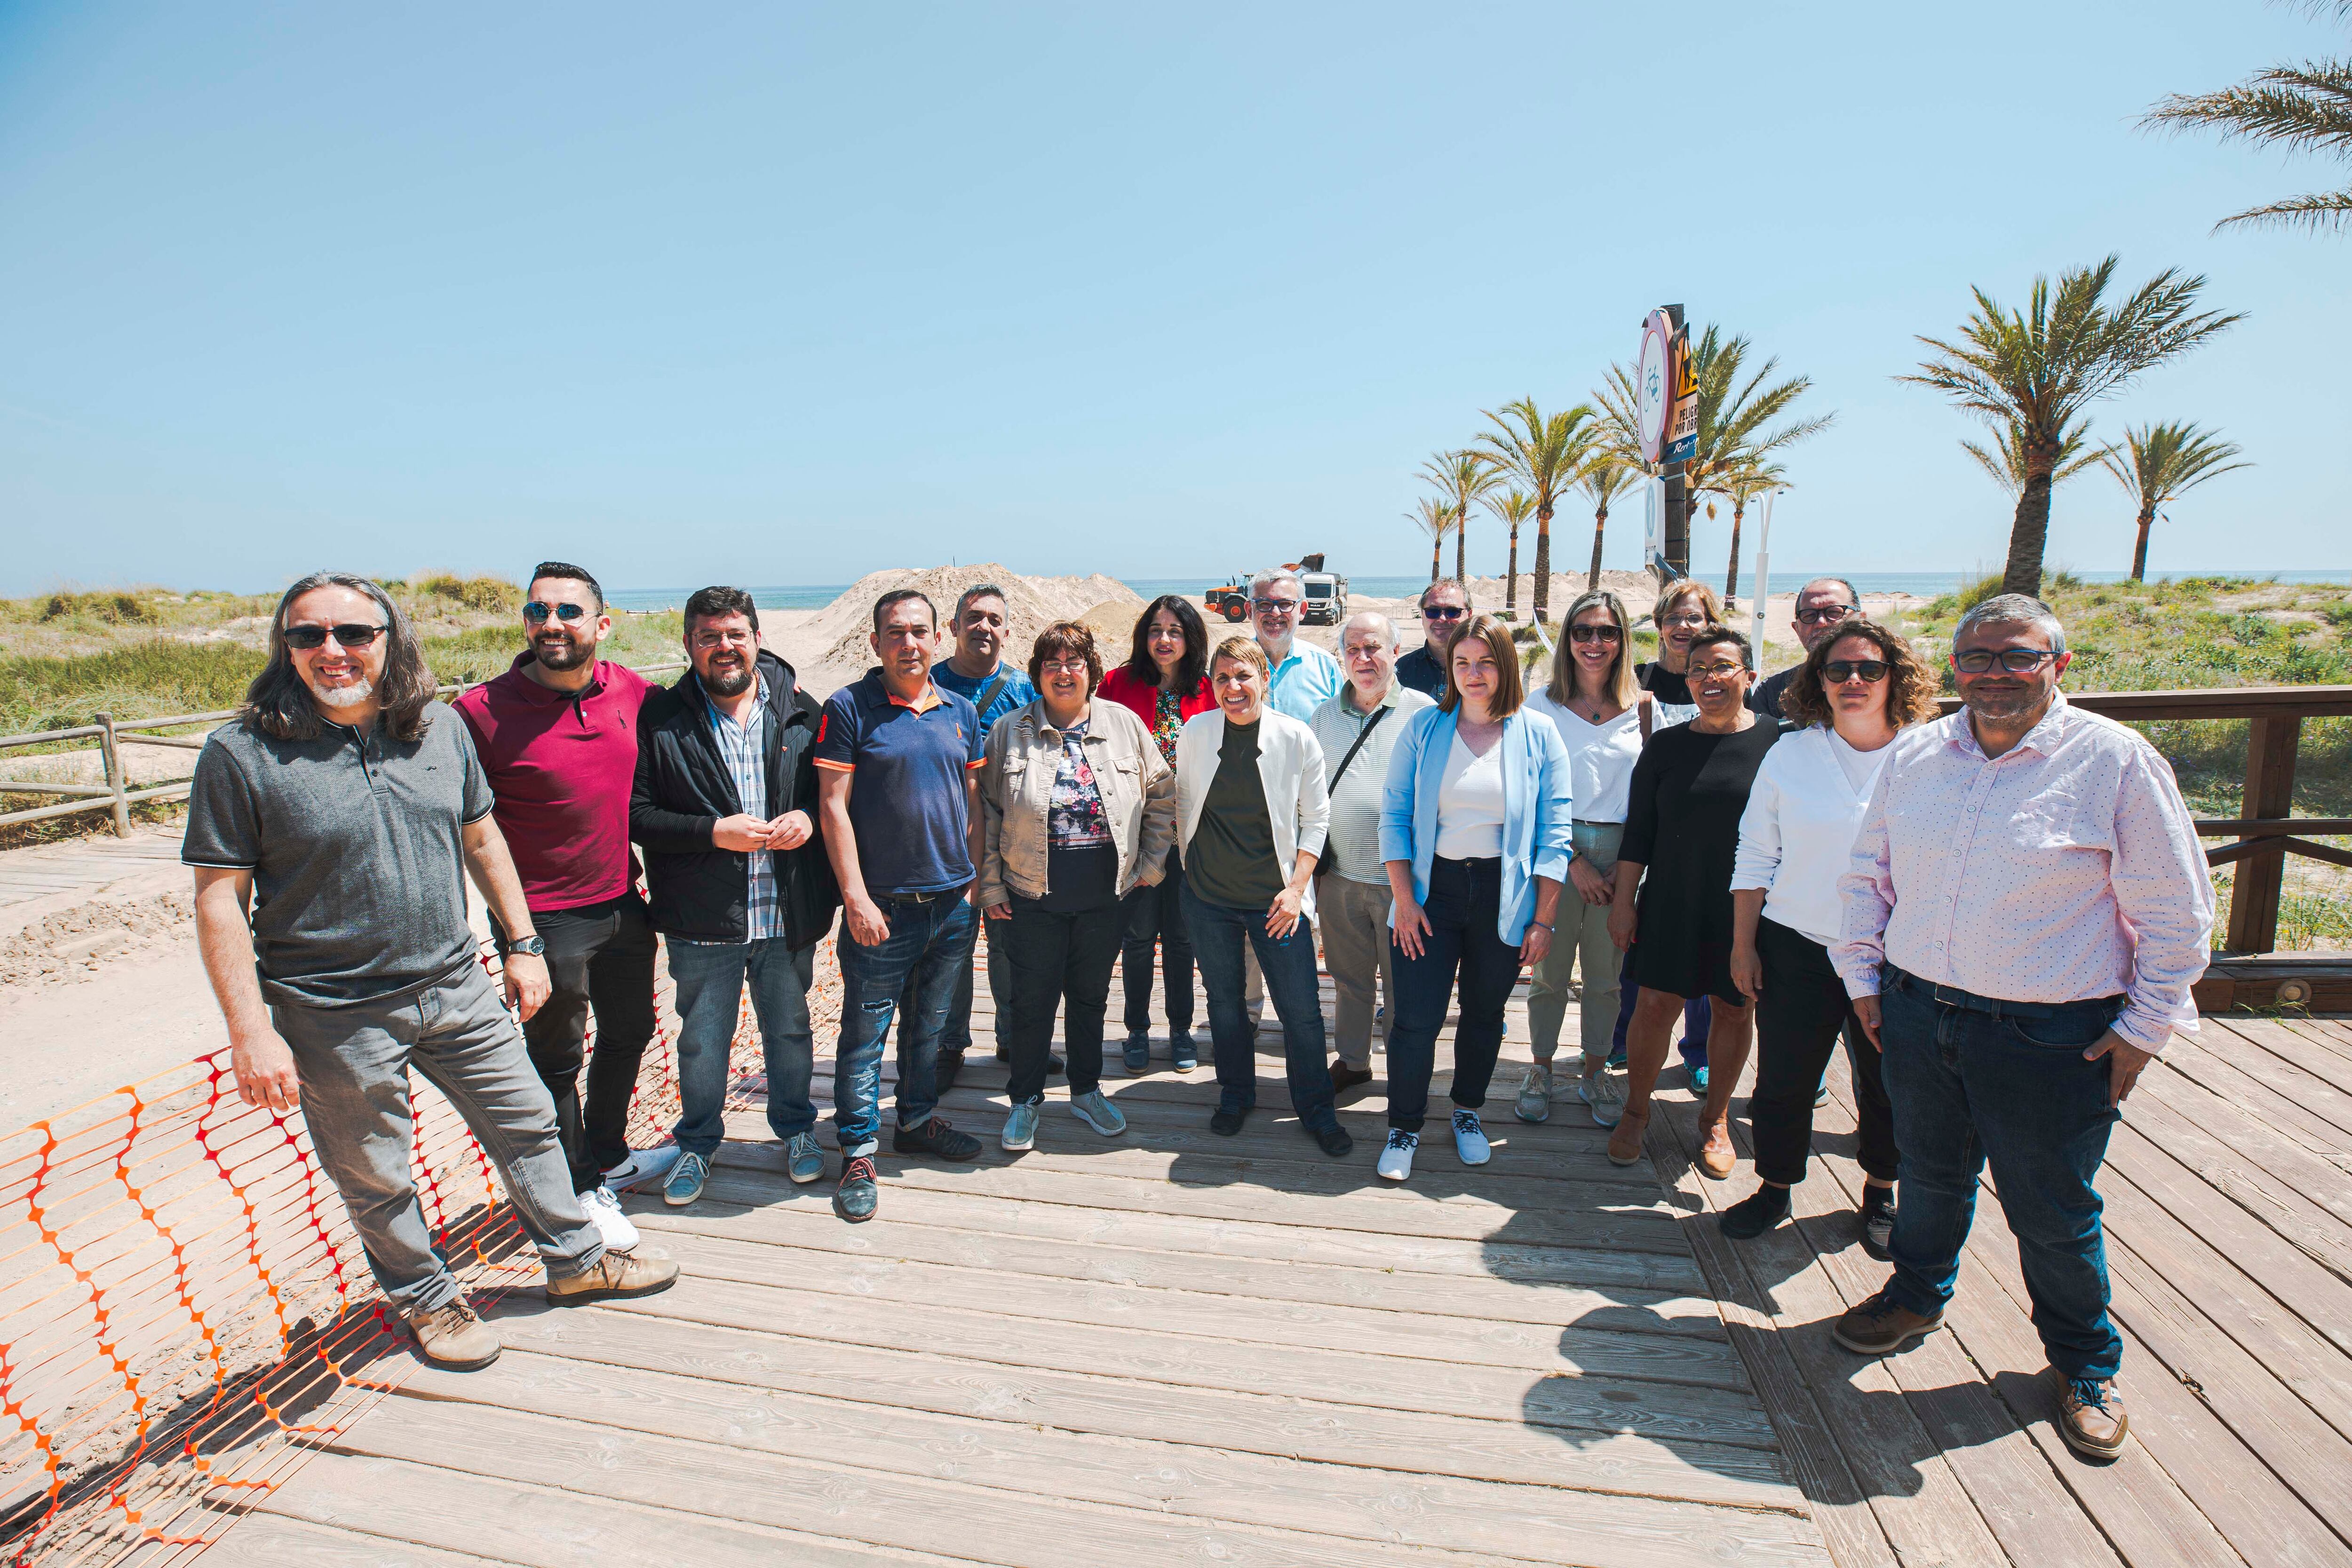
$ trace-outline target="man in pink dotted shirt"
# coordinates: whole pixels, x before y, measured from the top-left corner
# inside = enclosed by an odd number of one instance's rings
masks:
[[[2126,727],[2069,705],[2056,687],[2069,658],[2062,628],[2046,605],[2024,595],[2001,595],[1970,608],[1954,634],[1952,658],[1964,710],[1898,735],[1842,880],[1843,939],[1830,951],[1865,1029],[1879,1047],[1901,1160],[1891,1280],[1837,1322],[1835,1338],[1859,1354],[1886,1353],[1940,1326],[1971,1222],[1979,1173],[1990,1163],[2050,1363],[2062,1383],[2059,1431],[2076,1451],[2104,1459],[2121,1450],[2128,1420],[2115,1383],[2123,1347],[2112,1324],[2096,1177],[2120,1103],[2171,1034],[2199,1027],[2191,990],[2209,955],[2215,904],[2204,855],[2168,764]]]

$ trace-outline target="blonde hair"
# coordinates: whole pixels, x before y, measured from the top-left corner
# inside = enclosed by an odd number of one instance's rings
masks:
[[[1484,641],[1497,666],[1496,694],[1489,705],[1490,717],[1499,720],[1517,711],[1526,699],[1518,656],[1509,626],[1491,615],[1480,613],[1471,616],[1449,647],[1445,660],[1445,685],[1440,706],[1444,711],[1454,711],[1460,704],[1460,694],[1454,683],[1453,667],[1455,656],[1474,638]]]
[[[1612,590],[1599,589],[1584,593],[1572,603],[1559,625],[1559,633],[1555,645],[1547,694],[1553,702],[1566,707],[1576,696],[1575,671],[1571,648],[1571,629],[1581,614],[1595,607],[1609,611],[1620,633],[1618,649],[1606,679],[1606,695],[1620,708],[1631,707],[1637,700],[1638,687],[1635,679],[1631,616],[1622,598]]]
[[[1253,666],[1270,681],[1272,673],[1269,660],[1264,649],[1254,637],[1244,635],[1234,635],[1227,637],[1214,648],[1211,663],[1222,659]]]
[[[1696,578],[1685,577],[1674,580],[1665,585],[1655,602],[1651,616],[1654,627],[1662,630],[1665,616],[1679,600],[1696,595],[1710,626],[1723,624],[1723,604],[1710,586]]]

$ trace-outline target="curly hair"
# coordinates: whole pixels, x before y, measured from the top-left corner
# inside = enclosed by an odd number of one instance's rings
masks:
[[[294,602],[309,592],[338,585],[365,595],[383,614],[386,629],[384,666],[375,689],[383,727],[396,741],[410,744],[422,737],[433,721],[425,712],[437,689],[409,621],[381,586],[356,574],[322,571],[301,577],[286,590],[271,620],[267,663],[249,686],[238,715],[248,727],[278,740],[315,740],[321,734],[321,718],[284,638],[287,617]]]
[[[1876,646],[1888,668],[1887,717],[1898,728],[1924,721],[1938,713],[1938,679],[1900,634],[1874,621],[1854,616],[1838,624],[1810,653],[1781,695],[1781,708],[1788,721],[1801,727],[1832,724],[1833,712],[1826,692],[1823,670],[1839,641],[1858,637]]]
[[[1077,657],[1083,658],[1087,668],[1087,691],[1090,696],[1103,678],[1103,664],[1093,630],[1082,622],[1056,621],[1046,627],[1035,637],[1026,670],[1033,686],[1041,682],[1043,667],[1048,658]]]

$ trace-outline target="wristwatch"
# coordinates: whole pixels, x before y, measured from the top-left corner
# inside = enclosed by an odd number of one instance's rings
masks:
[[[546,949],[543,938],[536,933],[522,938],[509,941],[504,944],[503,952],[507,953],[519,953],[534,956],[543,956]]]

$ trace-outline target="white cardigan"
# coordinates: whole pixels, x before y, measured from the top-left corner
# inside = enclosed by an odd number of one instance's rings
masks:
[[[1849,783],[1826,728],[1816,726],[1784,735],[1764,756],[1741,819],[1730,891],[1766,889],[1763,915],[1827,947],[1839,940],[1843,917],[1838,880],[1848,869],[1854,838],[1893,747],[1869,753],[1878,763],[1858,793]]]
[[[1301,850],[1320,856],[1327,841],[1329,811],[1325,761],[1321,746],[1307,724],[1267,707],[1258,721],[1258,770],[1268,809],[1279,879],[1287,885]],[[1219,763],[1226,721],[1222,709],[1213,708],[1188,720],[1179,732],[1176,752],[1178,817],[1181,852],[1189,863],[1192,840]],[[1312,909],[1313,889],[1310,878],[1305,908]]]

